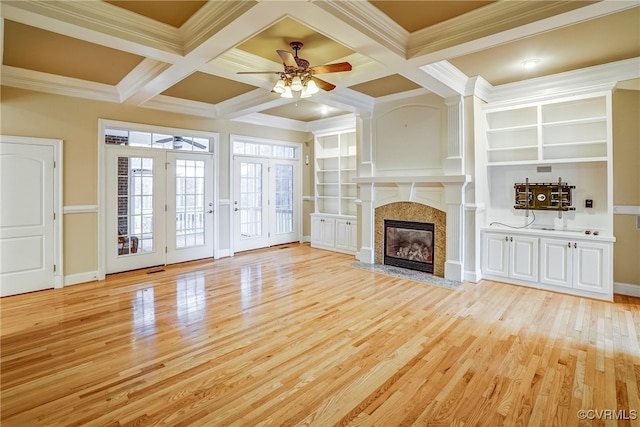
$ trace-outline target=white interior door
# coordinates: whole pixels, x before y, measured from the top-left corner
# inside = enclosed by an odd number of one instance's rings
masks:
[[[165,264],[166,231],[165,222],[165,152],[160,150],[108,147],[107,152],[106,179],[106,259],[106,273],[113,273]]]
[[[214,247],[213,238],[214,196],[213,187],[214,183],[213,172],[213,154],[197,154],[178,152],[167,152],[167,264],[205,258],[213,256]]]
[[[52,146],[2,142],[0,146],[0,296],[4,296],[40,290],[54,287],[55,274],[54,267],[54,150]]]
[[[234,251],[242,251],[265,247],[269,246],[268,232],[268,215],[267,206],[269,197],[268,188],[268,160],[257,158],[234,157],[234,192],[235,198],[233,204],[234,226]]]
[[[233,204],[234,226],[234,248],[235,252],[267,247],[273,245],[289,243],[298,240],[298,217],[299,207],[297,194],[299,182],[296,178],[297,174],[297,162],[293,160],[256,158],[236,156],[234,160],[234,192],[235,198]]]

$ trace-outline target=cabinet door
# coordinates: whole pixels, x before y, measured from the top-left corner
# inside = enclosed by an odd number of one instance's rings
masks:
[[[590,242],[581,242],[579,241],[575,243],[573,250],[573,260],[574,288],[594,292],[603,293],[607,293],[611,285],[611,281],[609,268],[609,256],[610,246],[606,244]]]
[[[483,273],[489,275],[508,277],[509,273],[509,250],[508,237],[504,235],[488,233],[484,235],[483,244]]]
[[[335,245],[336,249],[339,249],[345,251],[354,252],[357,250],[356,245],[356,233],[357,227],[355,221],[347,219],[336,219],[335,224],[336,230]]]
[[[331,218],[327,218],[318,216],[312,216],[311,225],[311,245],[314,247],[333,248],[335,244],[335,239],[334,235],[335,231],[335,220]]]
[[[540,282],[546,284],[565,287],[572,287],[572,256],[571,242],[564,239],[546,239],[542,238],[540,242],[541,247],[540,274]]]
[[[323,245],[330,247],[335,247],[335,220],[331,218],[324,218],[322,222],[323,222],[322,233],[322,239]]]
[[[357,232],[358,228],[357,226],[357,222],[355,221],[350,220],[349,223],[349,235],[348,233],[349,239],[349,250],[355,252],[358,250],[357,241]]]
[[[517,236],[510,239],[510,277],[522,280],[538,282],[538,238]]]

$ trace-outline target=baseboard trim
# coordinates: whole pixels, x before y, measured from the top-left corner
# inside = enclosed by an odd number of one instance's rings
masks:
[[[475,283],[478,283],[481,279],[482,281],[482,275],[481,271],[473,271],[465,270],[463,274],[463,280]]]
[[[69,275],[64,276],[64,286],[66,286],[95,281],[99,280],[99,276],[97,271],[92,271],[88,272],[80,273]]]
[[[229,257],[231,256],[231,252],[230,249],[220,249],[222,250],[218,250],[216,255],[215,258],[216,259],[222,258]]]
[[[614,294],[619,294],[623,295],[636,297],[640,297],[640,285],[630,284],[626,283],[614,282]]]

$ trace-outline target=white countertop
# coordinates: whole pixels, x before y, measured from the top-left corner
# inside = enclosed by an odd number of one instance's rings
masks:
[[[504,233],[510,233],[534,235],[544,237],[552,237],[576,239],[611,242],[615,242],[615,237],[610,234],[601,232],[597,235],[593,234],[592,230],[590,234],[585,233],[586,229],[554,229],[553,226],[546,226],[536,225],[523,228],[513,228],[498,224],[491,225],[493,226],[481,228],[481,231],[486,231]]]

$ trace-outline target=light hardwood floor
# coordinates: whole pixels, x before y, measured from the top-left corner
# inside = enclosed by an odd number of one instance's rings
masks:
[[[638,420],[603,421],[607,418],[634,418],[640,407],[640,320],[639,299],[616,295],[614,304],[493,282],[465,283],[456,291],[352,268],[353,257],[296,245],[257,251],[215,261],[202,261],[167,267],[158,272],[141,271],[111,276],[105,281],[1,299],[1,426],[91,426],[148,425],[243,426],[338,425],[383,426],[423,425],[446,426],[526,426],[639,425]],[[590,410],[586,416],[597,420],[579,420],[579,410]]]

